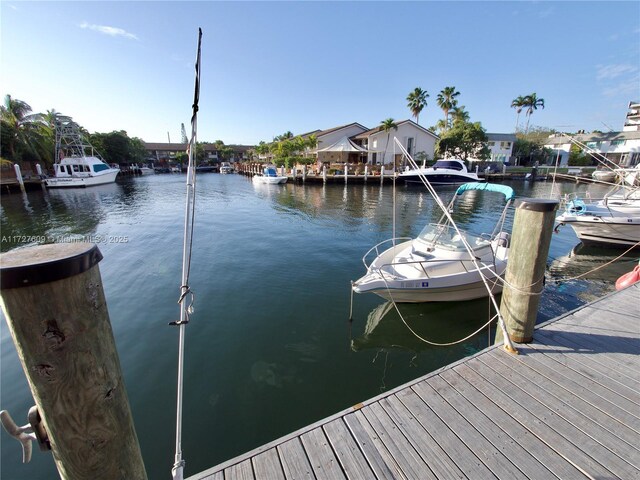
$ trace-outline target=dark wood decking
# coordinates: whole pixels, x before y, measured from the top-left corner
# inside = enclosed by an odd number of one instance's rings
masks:
[[[511,355],[496,346],[463,360],[190,478],[195,479],[393,479],[490,478],[517,479],[640,478],[640,283],[615,293],[538,327],[532,344],[520,347],[520,355]]]

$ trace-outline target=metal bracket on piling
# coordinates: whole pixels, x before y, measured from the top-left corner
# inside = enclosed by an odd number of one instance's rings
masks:
[[[43,424],[37,407],[34,406],[29,409],[28,416],[29,423],[20,427],[13,420],[8,411],[4,410],[0,411],[0,421],[5,430],[13,437],[21,443],[23,454],[23,463],[29,463],[32,456],[32,441],[37,441],[41,451],[51,450],[50,442],[46,431]]]

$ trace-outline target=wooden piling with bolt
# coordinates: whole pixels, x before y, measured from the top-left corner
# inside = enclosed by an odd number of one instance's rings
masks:
[[[539,305],[540,295],[544,286],[544,275],[558,202],[554,200],[536,199],[522,199],[517,201],[508,260],[500,310],[510,337],[516,343],[529,343],[532,339]],[[502,342],[503,338],[501,329],[497,329],[496,343]]]
[[[98,266],[102,256],[96,245],[81,242],[43,245],[15,250],[0,255],[1,305],[22,365],[49,439],[57,468],[62,479],[143,479],[147,478],[122,376]]]

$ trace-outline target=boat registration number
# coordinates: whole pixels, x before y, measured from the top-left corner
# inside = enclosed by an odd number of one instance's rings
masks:
[[[427,281],[421,281],[417,282],[405,282],[403,285],[404,288],[428,288],[429,286],[429,282]]]

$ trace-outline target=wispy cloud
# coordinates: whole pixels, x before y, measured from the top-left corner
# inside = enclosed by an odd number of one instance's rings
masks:
[[[596,65],[597,71],[596,76],[597,80],[608,80],[617,78],[621,76],[635,73],[639,69],[633,65],[625,64],[614,64],[612,65]]]
[[[138,40],[138,37],[134,34],[127,31],[121,28],[110,26],[108,26],[91,24],[84,22],[78,26],[83,29],[87,29],[91,30],[96,31],[103,34],[115,37],[124,37],[129,39]]]

